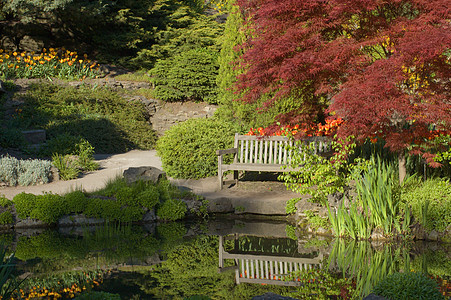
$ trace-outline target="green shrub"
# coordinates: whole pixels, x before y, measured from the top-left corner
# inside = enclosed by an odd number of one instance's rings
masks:
[[[36,206],[36,195],[22,192],[22,193],[16,195],[13,199],[18,217],[22,219],[29,217],[31,213]]]
[[[125,223],[142,220],[144,214],[144,210],[140,207],[133,206],[129,206],[129,207],[122,208],[122,214],[119,220],[121,222],[125,222]]]
[[[61,155],[56,153],[52,155],[52,162],[54,166],[58,169],[60,178],[64,180],[71,180],[77,178],[80,172],[77,161],[76,157],[72,155]]]
[[[420,222],[426,229],[431,230],[444,231],[451,223],[451,184],[449,180],[439,179],[430,179],[422,183],[418,181],[405,191],[401,195],[402,200],[406,202],[411,206],[413,214],[416,220]]]
[[[211,103],[217,103],[217,93],[216,78],[218,71],[217,54],[212,50],[203,48],[189,50],[172,57],[157,61],[154,68],[151,72],[152,80],[156,87],[154,93],[155,97],[167,101],[180,101],[184,100],[205,101]]]
[[[441,294],[435,281],[420,273],[407,272],[409,273],[395,273],[385,278],[374,288],[373,293],[391,300],[404,299],[425,299],[423,300],[445,299]]]
[[[82,213],[87,205],[89,201],[85,195],[82,191],[74,191],[64,195],[64,200],[67,207],[68,212],[73,213]]]
[[[121,205],[117,201],[109,199],[104,199],[94,198],[89,200],[88,204],[84,211],[84,214],[89,217],[101,218],[107,220],[114,221],[121,220],[122,216]]]
[[[236,124],[226,123],[213,117],[209,119],[191,119],[177,125],[166,131],[164,136],[160,138],[157,144],[157,148],[158,154],[161,158],[164,169],[169,176],[175,178],[193,178],[197,179],[217,175],[217,157],[215,151],[219,149],[225,149],[233,146],[234,134],[240,131]],[[231,162],[231,157],[228,158]]]
[[[2,207],[6,207],[4,208],[12,206],[13,202],[5,197],[1,196],[0,197],[0,206]]]
[[[166,201],[158,208],[157,212],[157,216],[160,218],[164,220],[173,221],[177,220],[182,219],[184,218],[187,210],[186,204],[182,201],[178,199],[170,199]]]
[[[40,195],[36,196],[35,201],[35,205],[31,212],[29,216],[32,218],[40,220],[48,224],[53,224],[57,222],[62,216],[69,213],[68,208],[65,204],[65,202],[62,197],[56,194],[46,194],[44,195]]]
[[[11,211],[7,210],[0,213],[0,223],[1,225],[12,224],[14,221],[14,219]]]
[[[150,209],[154,208],[160,201],[160,194],[157,187],[153,186],[149,186],[147,189],[138,194],[136,198],[136,200],[141,206],[145,208]]]
[[[138,204],[136,198],[135,192],[133,188],[131,187],[123,187],[116,192],[115,196],[118,202],[122,205],[132,206],[136,206]]]
[[[94,194],[109,197],[114,197],[118,191],[122,189],[123,188],[127,187],[127,183],[123,177],[118,177],[116,178],[108,181],[103,189],[96,192]]]

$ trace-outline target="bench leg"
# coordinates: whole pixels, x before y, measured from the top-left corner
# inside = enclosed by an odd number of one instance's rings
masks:
[[[218,170],[218,175],[219,185],[219,189],[222,190],[223,188],[223,177],[222,170]]]
[[[235,186],[239,185],[238,184],[238,179],[239,175],[238,171],[234,171],[234,176]]]

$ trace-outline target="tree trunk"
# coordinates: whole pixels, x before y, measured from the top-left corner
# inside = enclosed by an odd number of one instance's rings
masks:
[[[399,174],[399,182],[401,185],[403,181],[406,176],[406,157],[404,152],[402,151],[398,153]]]

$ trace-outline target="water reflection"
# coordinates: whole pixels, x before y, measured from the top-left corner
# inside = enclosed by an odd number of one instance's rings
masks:
[[[232,259],[235,263],[235,280],[237,284],[244,283],[271,284],[275,285],[296,286],[303,285],[299,278],[290,278],[294,272],[301,272],[309,270],[313,268],[321,268],[321,263],[324,257],[321,253],[317,256],[313,258],[305,257],[298,257],[300,253],[292,251],[288,242],[293,242],[289,239],[275,239],[250,236],[240,236],[236,234],[232,236],[219,236],[219,269],[223,271],[225,259]],[[224,248],[224,242],[233,241],[233,247],[227,251]],[[313,252],[307,255],[312,256]]]
[[[227,219],[201,224],[170,223],[142,226],[120,225],[83,228],[63,228],[59,230],[39,230],[10,233],[0,236],[20,260],[18,275],[28,278],[24,285],[25,290],[45,285],[47,289],[60,289],[65,283],[74,285],[68,278],[79,278],[77,283],[81,290],[85,274],[96,272],[95,279],[99,284],[90,288],[120,294],[123,299],[144,299],[185,298],[196,295],[204,295],[216,299],[250,299],[254,296],[272,292],[300,299],[326,297],[338,299],[349,299],[352,293],[357,299],[367,295],[380,280],[393,272],[414,270],[447,280],[451,275],[450,245],[430,243],[397,245],[393,244],[371,244],[366,242],[332,241],[328,239],[311,236],[293,238],[293,232],[285,222],[255,222]],[[442,292],[448,293],[446,281],[442,287]]]

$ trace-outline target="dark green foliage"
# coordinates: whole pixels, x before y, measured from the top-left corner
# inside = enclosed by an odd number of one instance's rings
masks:
[[[118,201],[121,205],[135,205],[139,202],[134,198],[136,198],[136,194],[133,188],[131,187],[123,187],[116,192],[115,196]]]
[[[26,144],[25,140],[22,133],[20,129],[14,128],[8,128],[0,127],[0,146],[6,148],[19,148],[25,146]]]
[[[435,281],[420,273],[407,272],[405,273],[395,273],[387,277],[383,280],[374,288],[373,293],[380,296],[393,300],[410,299],[422,299],[426,300],[445,299],[441,294]]]
[[[234,134],[240,131],[239,127],[235,124],[224,122],[215,118],[208,119],[192,119],[174,126],[166,132],[164,136],[160,138],[157,144],[157,151],[162,160],[163,166],[168,175],[174,178],[202,178],[217,175],[217,161],[216,150],[229,148],[233,146]]]
[[[155,68],[151,70],[152,80],[156,87],[154,93],[155,97],[167,101],[181,101],[185,100],[204,101],[211,103],[217,103],[216,77],[218,68],[217,63],[217,54],[211,50],[203,48],[189,50],[170,58],[157,61]]]
[[[133,148],[148,149],[152,147],[155,141],[155,135],[150,125],[145,118],[144,108],[142,104],[128,102],[109,89],[105,88],[92,88],[84,86],[77,89],[72,87],[43,84],[34,85],[25,97],[25,104],[23,110],[24,118],[10,126],[24,128],[44,128],[51,139],[60,136],[52,145],[51,151],[74,151],[79,155],[89,158],[92,153],[91,145],[99,153],[112,153],[123,152]],[[65,140],[74,141],[69,136],[81,137],[78,143],[67,148],[61,146]],[[89,164],[84,166],[89,170]]]
[[[451,223],[451,184],[449,180],[439,179],[432,179],[422,182],[417,179],[409,185],[401,195],[401,199],[406,202],[411,206],[414,218],[418,221],[428,230],[444,231]]]
[[[7,249],[4,245],[0,245],[0,297],[3,299],[9,299],[15,290],[19,288],[21,281],[17,281],[13,273],[16,267],[16,260],[14,255],[7,256]]]
[[[245,41],[245,30],[243,25],[244,21],[239,9],[237,5],[234,5],[236,1],[232,1],[228,1],[228,7],[230,13],[225,24],[224,34],[221,37],[221,51],[218,59],[219,67],[217,82],[219,90],[218,97],[218,103],[223,105],[222,109],[230,110],[234,104],[233,99],[237,97],[233,94],[232,86],[236,81],[236,76],[239,75],[239,71],[237,67],[239,55],[243,54],[237,47]]]
[[[13,201],[17,212],[17,216],[20,218],[24,219],[28,217],[36,206],[36,195],[30,194],[24,192],[14,196]]]
[[[5,197],[1,196],[0,197],[0,207],[2,207],[6,208],[12,206],[13,202]]]
[[[40,220],[48,224],[53,224],[57,222],[59,218],[70,212],[64,202],[62,197],[58,195],[54,194],[47,194],[41,195],[36,196],[35,201],[35,206],[31,212],[30,211],[29,217]]]
[[[103,218],[103,219],[112,221],[121,220],[122,216],[121,207],[120,203],[111,199],[107,199],[91,198],[84,212],[85,215],[89,217],[99,218]]]
[[[82,213],[87,205],[89,201],[85,194],[81,191],[75,191],[64,195],[64,200],[65,204],[67,207],[67,211],[75,214]]]
[[[154,42],[149,48],[149,44],[141,48],[135,57],[130,60],[131,64],[139,68],[152,68],[157,60],[168,59],[191,50],[205,48],[215,52],[219,51],[217,40],[221,34],[223,29],[221,25],[216,22],[211,18],[192,10],[192,6],[186,5],[179,1],[167,0],[158,0],[154,6],[154,17],[161,19],[153,37]]]
[[[161,219],[169,221],[173,221],[177,220],[182,219],[184,218],[187,210],[186,204],[182,201],[178,199],[170,199],[166,201],[158,208],[157,212],[157,216]]]
[[[24,193],[20,193],[13,198],[18,217],[24,219],[28,217],[40,220],[48,224],[53,224],[57,222],[59,218],[66,214],[70,212],[65,204],[65,202],[61,196],[54,194],[36,195]]]
[[[9,224],[13,224],[14,220],[12,213],[10,210],[7,210],[0,213],[0,224],[2,225]]]
[[[122,209],[122,215],[120,219],[118,221],[126,223],[143,220],[142,219],[144,214],[144,212],[143,208],[135,206],[131,206],[123,208]]]
[[[121,299],[119,295],[120,294],[114,294],[105,292],[91,291],[92,292],[87,292],[82,294],[74,299],[83,300],[119,300]]]
[[[160,201],[160,194],[157,187],[153,186],[149,186],[145,191],[140,192],[136,198],[137,203],[138,203],[143,207],[147,209],[153,209]]]

